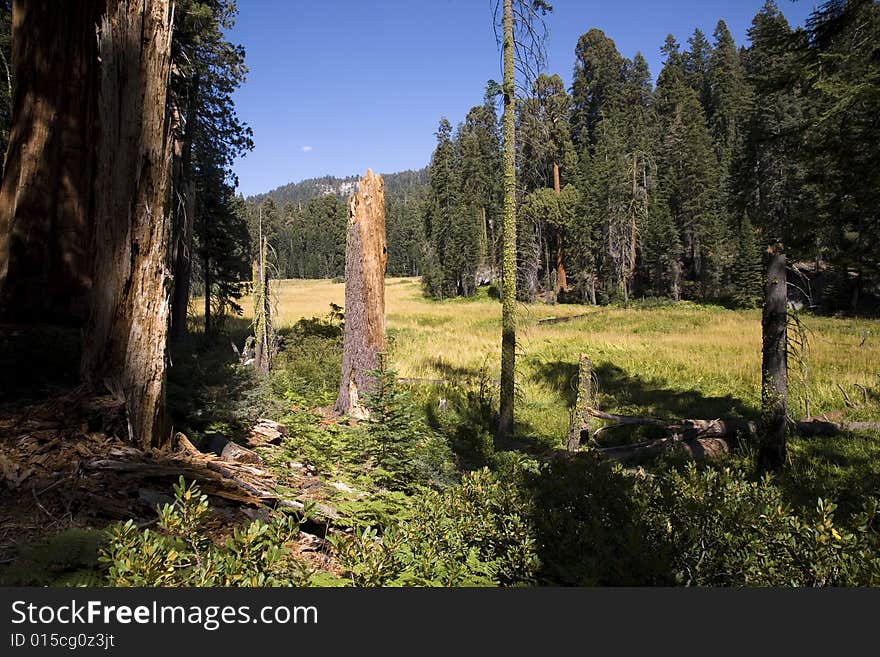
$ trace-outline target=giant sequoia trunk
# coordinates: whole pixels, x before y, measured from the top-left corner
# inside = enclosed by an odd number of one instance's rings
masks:
[[[379,354],[386,350],[385,321],[385,289],[384,278],[387,260],[385,217],[384,180],[369,169],[350,201],[346,256],[345,323],[344,348],[340,388],[335,407],[337,412],[363,418],[369,415],[362,402],[363,394],[374,391],[375,381],[369,372],[379,368]]]
[[[169,0],[135,0],[112,3],[101,25],[99,40],[101,71],[99,98],[100,135],[96,184],[95,237],[97,253],[89,319],[84,338],[82,371],[85,382],[95,389],[105,386],[126,403],[129,439],[143,447],[160,446],[167,441],[164,407],[165,397],[166,347],[170,302],[168,189],[170,146],[165,112],[170,64],[171,12]]]
[[[86,299],[91,280],[92,256],[90,248],[93,196],[97,69],[96,26],[107,3],[94,0],[15,0],[13,7],[13,118],[0,197],[0,312],[16,320],[84,320],[86,313]]]
[[[762,356],[762,417],[763,433],[758,459],[761,470],[783,468],[786,456],[788,376],[787,347],[787,282],[786,259],[782,243],[777,243],[767,249],[767,271],[765,285],[765,298],[762,322],[763,343]]]

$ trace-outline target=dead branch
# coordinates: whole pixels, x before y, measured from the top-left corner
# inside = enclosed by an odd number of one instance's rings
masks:
[[[854,408],[857,406],[851,400],[848,394],[843,386],[839,383],[837,383],[837,388],[840,390],[844,397],[845,405],[850,408]]]

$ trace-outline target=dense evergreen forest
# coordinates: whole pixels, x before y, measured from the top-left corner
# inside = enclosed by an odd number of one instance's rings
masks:
[[[342,179],[327,176],[286,185],[267,193],[248,198],[247,205],[252,228],[262,219],[272,249],[277,278],[338,278],[344,276],[348,198],[356,188],[358,179],[354,176]],[[386,224],[389,251],[387,273],[392,276],[417,276],[422,274],[422,253],[424,242],[420,216],[424,191],[427,181],[427,169],[385,174]]]
[[[770,1],[754,16],[746,44],[737,44],[721,19],[710,38],[698,29],[690,35],[669,35],[664,44],[644,44],[662,49],[665,63],[655,82],[641,53],[627,59],[602,30],[588,29],[575,44],[572,88],[567,89],[558,75],[540,74],[517,110],[518,224],[517,265],[519,298],[604,303],[649,297],[718,302],[743,307],[755,306],[761,294],[761,254],[766,243],[781,238],[797,267],[803,302],[826,312],[875,312],[878,308],[878,172],[877,73],[878,13],[873,3],[829,3],[813,15],[805,28],[793,29],[775,2]],[[389,193],[389,274],[424,274],[427,293],[438,298],[473,295],[478,285],[493,282],[500,272],[501,136],[496,110],[499,85],[490,81],[483,104],[475,106],[455,129],[447,118],[440,119],[426,190],[419,174],[405,180],[406,197]],[[320,179],[270,192],[276,207],[260,196],[270,220],[280,222],[272,241],[284,277],[335,277],[341,272],[341,228],[336,241],[303,240],[318,249],[293,244],[292,233],[319,235],[327,217],[343,217],[346,210],[332,200],[311,198],[338,181]],[[299,247],[309,258],[294,255]]]

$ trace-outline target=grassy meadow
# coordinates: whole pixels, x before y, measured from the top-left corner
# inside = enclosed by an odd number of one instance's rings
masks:
[[[578,354],[589,355],[599,378],[600,402],[605,411],[675,417],[756,416],[760,405],[761,311],[732,311],[720,307],[683,304],[636,305],[629,308],[566,305],[520,304],[518,347],[519,422],[522,432],[551,441],[560,440],[566,432]],[[454,383],[477,384],[483,376],[495,384],[500,366],[500,303],[481,291],[475,298],[435,301],[424,298],[418,279],[387,279],[386,305],[390,360],[401,377],[447,380]],[[880,417],[880,327],[876,321],[805,316],[801,319],[808,348],[791,358],[791,415],[804,417],[806,396],[813,416],[846,408],[839,383],[860,406],[846,413],[850,419]],[[330,302],[344,306],[344,284],[327,281],[287,281],[275,282],[277,328],[290,327],[300,319],[327,315]],[[540,320],[552,317],[576,317],[568,323],[539,324]],[[871,402],[865,406],[862,392],[855,384],[868,388]]]

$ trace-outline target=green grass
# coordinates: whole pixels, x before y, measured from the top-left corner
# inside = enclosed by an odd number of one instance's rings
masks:
[[[518,336],[518,383],[520,390],[518,417],[521,432],[553,442],[561,439],[566,424],[571,380],[579,353],[587,353],[597,370],[605,410],[675,416],[683,413],[698,417],[728,414],[755,416],[760,404],[760,311],[733,311],[718,307],[684,303],[661,305],[648,304],[627,309],[611,307],[520,305]],[[474,381],[485,367],[493,376],[500,364],[500,304],[482,291],[475,299],[456,299],[439,302],[424,298],[416,279],[389,279],[386,293],[388,331],[393,340],[391,359],[402,377]],[[807,316],[803,321],[808,331],[807,375],[806,386],[796,359],[792,359],[792,415],[803,416],[803,397],[809,395],[812,415],[845,408],[837,383],[844,385],[852,398],[860,401],[860,407],[849,412],[851,418],[880,417],[878,365],[880,361],[880,328],[876,321]],[[279,301],[276,325],[290,328],[298,319],[326,315],[330,303],[344,304],[344,286],[326,281],[282,281],[275,284]],[[568,323],[539,325],[542,318],[586,315]],[[855,384],[867,387],[872,398],[865,405]]]

